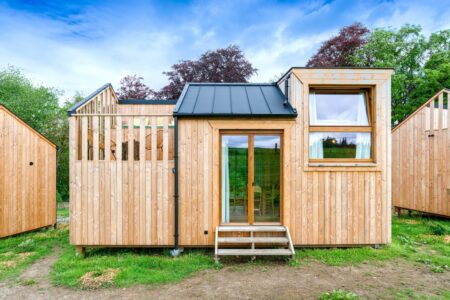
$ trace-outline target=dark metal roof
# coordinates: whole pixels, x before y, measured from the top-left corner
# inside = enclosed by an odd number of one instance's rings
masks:
[[[223,117],[296,117],[298,112],[292,107],[276,84],[272,83],[263,84],[245,83],[189,83],[185,87],[174,110],[174,116],[191,116],[204,117],[208,116]]]
[[[111,83],[107,83],[92,93],[82,100],[72,106],[68,111],[68,115],[70,116],[75,113],[76,113],[76,110],[94,97],[102,91],[108,87],[112,87]]]
[[[178,102],[177,101],[176,99],[169,99],[165,100],[161,99],[123,99],[118,101],[119,104],[130,105],[174,105]]]

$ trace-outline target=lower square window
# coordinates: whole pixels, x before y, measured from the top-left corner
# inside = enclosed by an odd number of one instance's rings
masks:
[[[311,132],[309,135],[309,159],[371,159],[372,138],[370,132]]]

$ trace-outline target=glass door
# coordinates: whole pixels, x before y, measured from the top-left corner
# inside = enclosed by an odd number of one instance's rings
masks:
[[[254,159],[253,200],[253,208],[254,222],[280,222],[280,178],[281,162],[280,135],[255,135],[253,142]]]
[[[221,166],[222,196],[222,223],[249,223],[248,214],[248,151],[249,139],[247,135],[222,135],[222,149],[221,156],[222,162]]]
[[[280,222],[280,202],[281,196],[280,192],[281,170],[281,134],[275,133],[248,133],[241,132],[221,134],[221,211],[222,223],[243,223],[247,224]]]

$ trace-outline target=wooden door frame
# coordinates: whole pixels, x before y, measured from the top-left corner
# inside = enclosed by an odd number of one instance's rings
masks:
[[[282,210],[283,210],[283,181],[284,141],[284,131],[281,129],[259,129],[255,130],[235,129],[224,129],[219,131],[219,213],[220,225],[224,226],[243,225],[281,225],[283,216]],[[280,183],[279,190],[280,194],[279,213],[279,222],[254,222],[254,191],[253,187],[254,177],[254,135],[275,135],[279,136],[280,142]],[[235,222],[223,223],[222,220],[222,136],[225,135],[248,136],[248,145],[247,174],[247,198],[248,222]]]

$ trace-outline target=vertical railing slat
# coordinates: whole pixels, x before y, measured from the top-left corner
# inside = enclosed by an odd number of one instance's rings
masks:
[[[157,156],[157,119],[154,115],[151,119],[151,163],[152,167],[151,184],[152,188],[151,189],[152,193],[151,197],[152,209],[152,219],[151,224],[152,232],[151,237],[152,235],[152,244],[156,244],[158,239],[157,238],[158,217],[157,216],[158,212],[157,199],[157,171],[158,167]]]
[[[145,129],[146,131],[145,117],[140,117],[139,136],[139,170],[140,182],[139,187],[140,191],[139,195],[140,211],[139,209],[140,219],[139,217],[140,223],[140,230],[139,234],[140,244],[145,244],[146,231],[147,229],[145,225],[146,215],[145,216],[146,210],[146,192],[145,194],[146,187],[145,182],[146,184],[146,172],[145,149],[146,142],[145,137]]]
[[[123,211],[122,207],[123,203],[122,184],[123,186],[122,175],[123,166],[122,159],[122,116],[117,116],[115,121],[116,135],[116,148],[115,152],[116,160],[116,172],[117,180],[116,182],[117,214],[115,222],[117,222],[117,234],[116,238],[117,240],[117,244],[123,244]]]
[[[77,233],[78,233],[79,222],[77,218],[76,201],[74,201],[76,194],[78,194],[77,188],[75,180],[76,176],[76,167],[75,165],[77,157],[77,139],[76,135],[77,131],[77,117],[69,117],[69,151],[70,169],[69,178],[70,186],[69,184],[70,192],[70,199],[73,199],[70,202],[70,216],[72,216],[70,223],[70,231],[71,233],[70,238],[71,244],[78,244],[79,242]]]
[[[94,166],[93,190],[94,194],[93,195],[91,206],[93,214],[93,239],[95,244],[99,244],[99,220],[100,216],[99,207],[100,194],[99,187],[99,116],[92,116],[93,128],[93,168]],[[97,103],[96,109],[98,109],[98,101]]]
[[[113,165],[111,162],[111,138],[110,134],[111,124],[111,116],[104,116],[104,133],[103,135],[104,139],[103,143],[104,151],[103,157],[105,161],[103,163],[105,175],[104,188],[104,194],[105,214],[104,221],[106,222],[106,226],[104,228],[104,243],[109,246],[112,242],[112,236],[111,232],[113,231],[111,217],[114,211],[113,204],[114,206],[114,194],[112,191],[111,180]]]
[[[127,122],[128,124],[128,162],[127,160],[128,166],[128,198],[126,203],[127,207],[128,225],[128,230],[127,239],[129,243],[134,243],[134,210],[135,206],[134,199],[134,118],[129,116]]]
[[[169,140],[168,123],[168,116],[164,116],[163,119],[163,170],[164,170],[163,174],[164,178],[163,183],[163,207],[164,211],[163,214],[164,225],[163,229],[164,233],[164,243],[167,244],[169,243],[168,239],[169,233],[169,202],[169,166],[168,162],[169,156],[169,143],[168,138]]]
[[[81,117],[81,141],[82,153],[81,157],[82,161],[82,181],[81,179],[82,185],[82,200],[81,198],[82,203],[82,207],[81,211],[82,215],[82,239],[81,244],[87,244],[88,230],[88,195],[88,175],[87,164],[89,156],[88,155],[88,138],[89,140],[88,131],[88,117]]]

